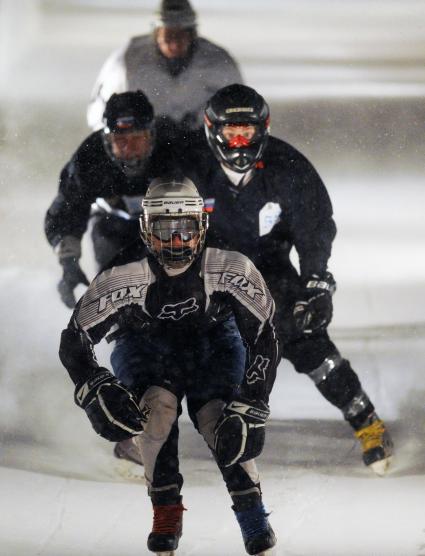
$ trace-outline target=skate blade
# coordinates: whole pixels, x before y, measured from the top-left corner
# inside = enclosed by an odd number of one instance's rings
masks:
[[[392,460],[392,456],[390,456],[382,460],[377,461],[369,465],[369,468],[377,475],[381,477],[385,476],[388,471],[389,468]]]
[[[114,466],[115,472],[122,478],[126,480],[135,481],[144,481],[144,467],[142,466],[124,459],[120,459]],[[163,554],[168,554],[167,552]]]
[[[273,549],[269,549],[265,551],[263,551],[255,555],[256,556],[273,556],[274,552],[273,553]]]
[[[168,551],[164,552],[158,552],[157,551],[156,556],[175,556],[175,551]]]

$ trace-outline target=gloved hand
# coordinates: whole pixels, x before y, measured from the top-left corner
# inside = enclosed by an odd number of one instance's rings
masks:
[[[262,401],[248,400],[241,397],[233,400],[227,404],[215,427],[215,437],[214,448],[217,461],[221,466],[227,467],[236,463],[242,463],[256,457],[262,452],[265,439],[265,425],[270,413],[268,405]]]
[[[82,384],[77,385],[75,392],[75,404],[84,409],[95,431],[103,437],[111,441],[117,442],[142,433],[144,423],[146,423],[149,416],[149,411],[147,407],[142,413],[132,393],[111,373],[107,369],[99,367],[98,372]]]
[[[74,256],[60,260],[60,263],[63,268],[63,276],[59,283],[57,288],[59,292],[61,299],[66,306],[72,309],[76,303],[74,292],[74,288],[80,283],[88,286],[89,282],[86,276],[80,267],[78,260]]]
[[[331,273],[327,272],[323,275],[312,275],[306,282],[303,298],[295,302],[293,313],[296,327],[305,334],[310,334],[317,331],[326,329],[332,318],[333,311],[332,296],[336,289],[336,283]]]

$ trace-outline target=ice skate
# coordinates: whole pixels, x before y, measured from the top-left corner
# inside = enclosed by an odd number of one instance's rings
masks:
[[[377,417],[371,422],[359,430],[355,432],[355,436],[360,440],[363,452],[363,461],[371,470],[379,476],[384,476],[388,470],[392,459],[393,451],[393,444],[390,436],[385,426],[384,422]]]
[[[153,506],[154,514],[153,529],[149,535],[147,543],[148,549],[160,556],[174,556],[175,551],[178,547],[179,540],[182,535],[182,514],[185,509],[180,501],[178,504],[158,506]]]
[[[268,520],[268,515],[265,510],[264,506],[261,502],[250,509],[239,511],[234,511],[240,527],[244,542],[246,551],[251,556],[267,556],[271,554],[270,550],[276,545],[276,538],[273,530]]]
[[[114,455],[119,461],[115,466],[116,472],[122,477],[128,480],[144,480],[144,470],[140,447],[138,444],[139,437],[132,437],[132,438],[118,442],[115,446],[113,451]]]

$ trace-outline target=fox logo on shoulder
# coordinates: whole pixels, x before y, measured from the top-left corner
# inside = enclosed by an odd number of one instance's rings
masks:
[[[103,312],[107,307],[108,303],[115,304],[113,303],[121,302],[126,300],[129,302],[133,299],[141,299],[144,291],[147,288],[146,283],[138,286],[130,286],[121,288],[108,293],[104,296],[100,297],[98,305],[98,313]]]
[[[221,284],[228,284],[238,289],[243,292],[252,299],[254,299],[258,296],[265,296],[264,291],[260,288],[256,287],[254,283],[249,280],[246,276],[232,272],[224,271],[226,272],[219,273],[220,275],[218,283]]]

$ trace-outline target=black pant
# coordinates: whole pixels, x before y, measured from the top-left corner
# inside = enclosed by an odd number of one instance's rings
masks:
[[[276,304],[276,323],[278,334],[282,343],[282,357],[290,361],[297,372],[309,375],[321,366],[329,358],[340,354],[337,348],[330,338],[326,330],[321,330],[315,333],[307,335],[302,333],[296,328],[293,316],[294,305],[297,300],[302,299],[303,287],[300,277],[294,267],[289,262],[287,266],[272,275],[264,272],[267,283]],[[316,382],[317,388],[328,401],[343,411],[345,417],[356,431],[362,426],[366,419],[373,411],[374,407],[363,391],[358,376],[352,368],[348,360],[339,357],[339,363],[323,382]],[[350,402],[361,394],[365,402],[363,406],[359,406],[359,410],[350,411]]]
[[[181,412],[181,400],[186,395],[189,416],[197,429],[201,433],[198,421],[199,411],[209,402],[216,400],[229,401],[238,385],[242,382],[245,370],[246,351],[233,317],[218,324],[206,334],[179,337],[176,332],[168,336],[163,333],[130,332],[117,339],[111,358],[111,362],[116,376],[140,397],[152,386],[164,388],[173,394],[177,400],[177,415],[168,435],[164,440],[154,462],[150,483],[151,496],[154,503],[170,503],[169,498],[177,497],[176,488],[168,488],[178,484],[178,493],[183,483],[183,478],[179,471],[178,444],[178,417]],[[227,468],[219,467],[227,487],[230,493],[246,492],[258,487],[243,467],[237,464]],[[240,496],[235,495],[234,502],[238,503]]]

